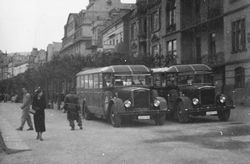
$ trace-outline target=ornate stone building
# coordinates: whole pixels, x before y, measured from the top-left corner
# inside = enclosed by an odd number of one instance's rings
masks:
[[[73,13],[69,14],[67,22],[64,28],[64,35],[62,44],[61,55],[79,55],[86,56],[91,54],[93,48],[97,47],[99,37],[98,34],[105,21],[109,19],[109,11],[115,8],[127,8],[131,5],[124,4],[119,1],[121,0],[89,0],[89,4],[85,10],[83,10],[79,13]]]

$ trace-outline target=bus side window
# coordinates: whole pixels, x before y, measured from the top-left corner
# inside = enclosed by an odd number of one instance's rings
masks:
[[[99,88],[103,88],[103,79],[102,74],[99,74]]]
[[[103,83],[104,87],[112,87],[112,78],[111,74],[106,74],[105,73],[104,77],[103,81],[104,79]]]
[[[167,78],[165,74],[163,72],[161,75],[161,81],[162,79],[161,84],[162,87],[166,87],[167,83]]]
[[[84,88],[84,76],[81,76],[80,79],[80,88]]]
[[[85,75],[85,89],[86,89],[90,88],[88,86],[88,75]]]
[[[162,86],[161,85],[161,78],[159,74],[155,74],[153,78],[154,78],[154,85],[158,87]]]
[[[93,76],[94,88],[98,88],[99,87],[98,82],[98,74],[94,74]]]
[[[93,74],[90,74],[89,77],[89,88],[92,89],[93,87]]]

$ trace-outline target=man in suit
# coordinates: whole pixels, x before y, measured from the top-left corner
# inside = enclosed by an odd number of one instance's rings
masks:
[[[22,131],[23,129],[23,127],[26,121],[27,121],[27,123],[29,127],[27,130],[33,130],[33,127],[31,119],[29,112],[31,104],[31,96],[28,92],[26,88],[22,88],[23,96],[23,103],[20,108],[22,109],[21,124],[19,128],[16,129]]]

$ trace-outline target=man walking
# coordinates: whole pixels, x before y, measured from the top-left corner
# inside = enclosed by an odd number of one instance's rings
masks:
[[[80,113],[80,108],[78,102],[78,98],[76,94],[75,94],[73,90],[71,90],[69,94],[67,94],[64,100],[64,108],[67,112],[67,118],[71,127],[71,130],[74,130],[75,128],[74,120],[76,120],[80,129],[82,129],[82,123]]]
[[[26,130],[33,130],[33,127],[31,119],[29,112],[31,104],[31,96],[28,92],[26,88],[22,88],[23,96],[23,103],[21,107],[22,110],[21,123],[20,127],[16,129],[22,131],[23,129],[23,127],[26,121],[27,121],[27,123],[29,127],[30,128]]]

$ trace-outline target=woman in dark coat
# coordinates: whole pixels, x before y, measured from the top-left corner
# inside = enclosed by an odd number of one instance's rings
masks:
[[[35,129],[37,133],[37,135],[36,139],[40,139],[38,140],[43,141],[42,134],[46,130],[45,127],[45,111],[46,105],[45,96],[43,92],[39,87],[35,92],[35,95],[33,99],[32,108],[36,111],[34,115],[34,121]]]

